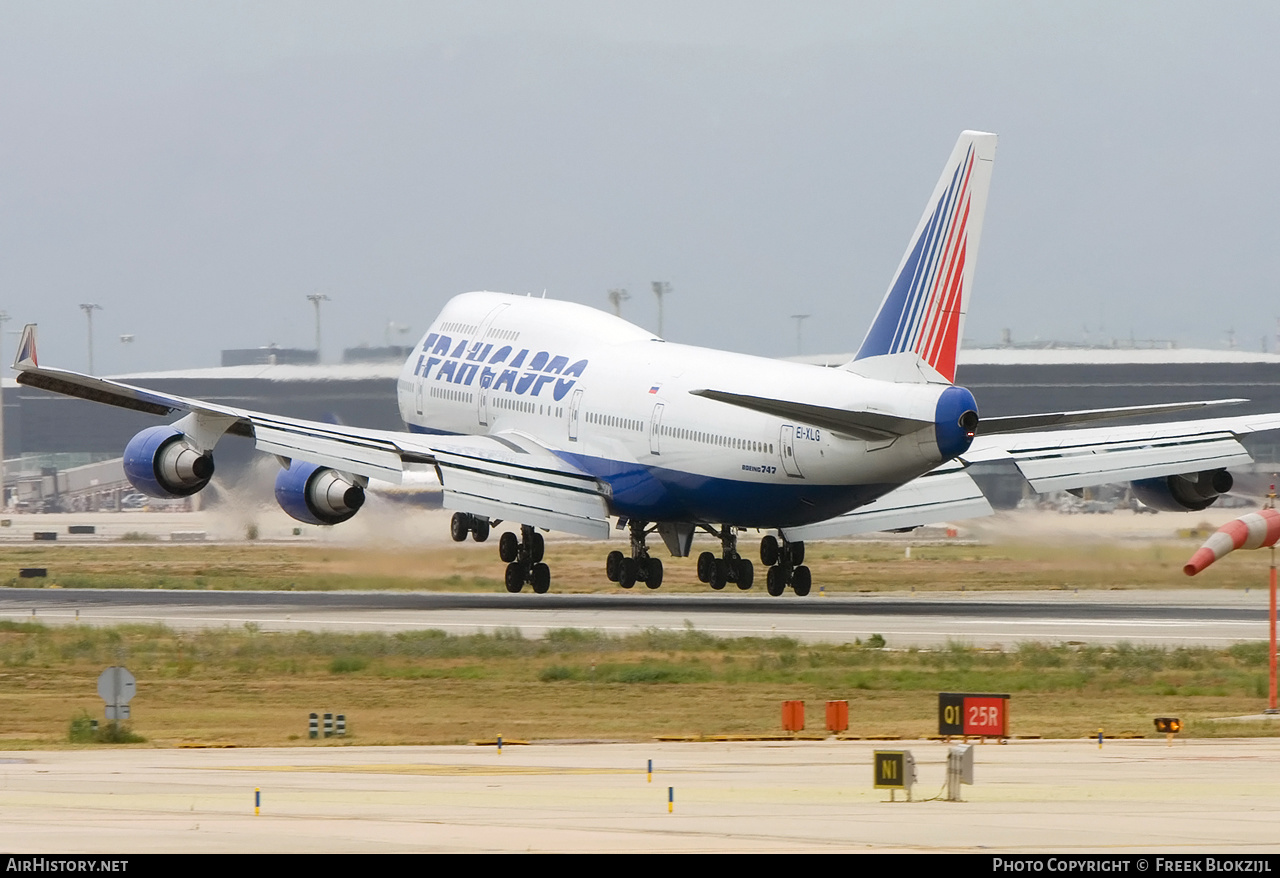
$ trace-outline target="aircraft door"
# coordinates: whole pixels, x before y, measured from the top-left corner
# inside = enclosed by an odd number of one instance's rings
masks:
[[[579,424],[581,403],[583,393],[582,389],[574,389],[568,409],[569,413],[568,430],[568,439],[575,442],[578,441]]]
[[[661,434],[662,417],[664,407],[664,403],[657,403],[654,407],[651,421],[650,444],[650,448],[651,454],[656,455],[660,454],[660,449],[659,438]]]
[[[779,449],[784,469],[788,476],[803,478],[802,474],[795,456],[794,446],[795,430],[791,424],[783,424],[780,431],[780,438]]]
[[[487,336],[488,331],[496,320],[509,306],[505,304],[501,304],[491,310],[477,327],[475,339],[477,344],[482,343]],[[487,389],[477,381],[477,411],[478,425],[483,426],[488,426],[487,397]]]

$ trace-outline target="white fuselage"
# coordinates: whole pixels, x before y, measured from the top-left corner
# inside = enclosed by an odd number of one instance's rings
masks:
[[[402,369],[396,390],[402,417],[412,431],[449,434],[518,434],[531,438],[607,484],[613,513],[646,520],[712,522],[765,527],[791,526],[825,519],[868,502],[936,466],[943,459],[932,425],[944,385],[874,380],[846,371],[669,343],[632,324],[589,307],[559,301],[479,292],[460,295],[449,301]],[[930,427],[897,438],[870,442],[689,393],[704,389],[929,421]]]

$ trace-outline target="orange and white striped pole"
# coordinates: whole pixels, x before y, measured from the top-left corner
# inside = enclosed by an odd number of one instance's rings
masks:
[[[1272,550],[1269,577],[1270,606],[1269,621],[1269,706],[1266,713],[1280,713],[1277,703],[1277,571],[1275,557],[1275,547],[1280,538],[1280,512],[1274,508],[1275,489],[1273,485],[1266,509],[1236,518],[1219,528],[1189,560],[1183,569],[1186,575],[1194,576],[1227,554],[1237,549],[1252,549],[1268,547]]]

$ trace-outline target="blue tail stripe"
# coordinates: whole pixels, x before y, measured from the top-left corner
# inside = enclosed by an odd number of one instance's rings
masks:
[[[963,180],[963,170],[967,167],[972,146],[955,169],[949,185],[935,205],[932,215],[918,237],[857,354],[857,359],[909,350],[913,348],[930,303],[933,279],[944,256],[943,249]]]
[[[933,289],[933,283],[944,255],[946,236],[950,229],[954,205],[959,193],[962,170],[967,162],[967,155],[966,162],[957,166],[950,185],[938,203],[928,231],[929,242],[925,251],[928,255],[926,263],[916,278],[914,296],[908,331],[895,347],[895,353],[913,349],[924,322]]]

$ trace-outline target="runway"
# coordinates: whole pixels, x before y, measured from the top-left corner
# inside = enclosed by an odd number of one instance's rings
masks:
[[[355,632],[436,629],[462,634],[515,628],[532,639],[558,628],[594,629],[618,635],[649,629],[677,629],[690,627],[721,637],[787,636],[803,642],[850,643],[880,633],[891,647],[933,648],[953,642],[986,647],[1004,647],[1024,642],[1107,644],[1121,642],[1166,646],[1219,646],[1268,638],[1266,591],[1212,591],[1208,590],[967,593],[951,592],[805,598],[732,595],[665,595],[641,592],[612,595],[569,595],[348,592],[265,592],[108,590],[1,589],[0,618],[59,624],[115,625],[160,623],[179,629],[253,625],[265,631],[321,630]]]
[[[61,854],[409,852],[846,852],[1101,853],[1128,858],[1150,851],[1184,858],[1209,852],[1276,855],[1280,804],[1280,740],[1245,740],[1129,741],[1023,741],[975,746],[975,785],[962,787],[963,803],[931,801],[943,788],[947,745],[936,742],[855,742],[544,745],[506,748],[501,756],[491,747],[319,747],[207,751],[130,749],[0,753],[0,846],[12,854],[55,851]],[[919,772],[912,803],[873,788],[872,751],[911,749]],[[262,789],[261,815],[254,815],[254,788]]]

